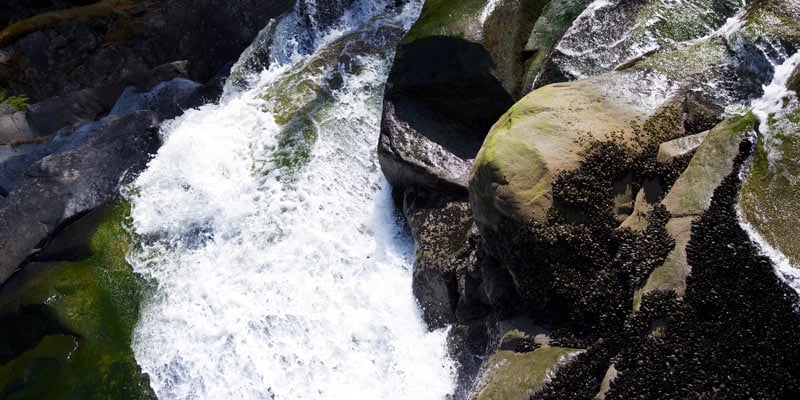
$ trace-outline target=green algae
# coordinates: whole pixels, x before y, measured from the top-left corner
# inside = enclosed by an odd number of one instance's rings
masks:
[[[61,22],[70,20],[81,21],[100,19],[105,19],[118,22],[106,37],[104,43],[109,44],[127,40],[136,35],[139,29],[143,24],[142,15],[133,18],[130,14],[137,4],[134,0],[102,0],[93,4],[43,13],[24,20],[18,21],[4,28],[0,33],[0,48],[6,47],[26,35],[51,28]]]
[[[792,3],[784,0],[764,0],[760,1],[756,1],[751,5],[745,18],[745,24],[738,34],[753,42],[762,41],[772,42],[777,41],[792,43],[796,45],[800,43],[800,22],[798,12],[792,8]]]
[[[800,120],[800,107],[778,119],[771,118],[769,125],[772,137],[768,144],[762,135],[747,176],[742,187],[740,203],[744,219],[748,222],[772,245],[779,249],[796,265],[800,265],[800,244],[796,239],[800,231],[797,222],[800,217],[800,206],[796,202],[800,195],[800,125],[796,121]]]
[[[470,30],[475,28],[470,24],[476,24],[480,12],[486,4],[486,0],[465,0],[461,1],[435,0],[426,0],[418,19],[402,40],[400,44],[406,44],[422,38],[434,36],[444,36],[465,37],[470,35]]]
[[[123,224],[129,213],[129,204],[116,204],[92,212],[103,214],[88,243],[91,255],[81,261],[33,263],[27,267],[35,270],[11,279],[14,285],[3,289],[13,291],[0,305],[0,315],[20,313],[33,306],[44,308],[58,326],[58,332],[43,331],[39,342],[0,367],[0,392],[5,399],[79,399],[98,398],[121,399],[147,399],[152,397],[147,376],[143,374],[136,362],[131,348],[133,328],[139,317],[140,305],[146,290],[143,280],[132,271],[125,258],[131,246],[131,239]]]
[[[532,392],[543,384],[548,373],[553,371],[562,358],[581,350],[559,347],[543,347],[527,353],[518,353],[506,350],[497,351],[486,364],[490,368],[483,386],[474,398],[478,400],[511,400],[528,398]]]

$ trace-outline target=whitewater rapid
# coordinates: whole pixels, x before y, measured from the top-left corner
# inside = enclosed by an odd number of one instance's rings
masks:
[[[288,172],[273,160],[283,144],[281,129],[262,94],[289,79],[292,67],[316,55],[292,53],[289,63],[273,62],[269,68],[256,74],[249,89],[226,93],[221,104],[201,107],[162,125],[164,146],[129,189],[134,231],[141,243],[129,259],[134,268],[154,285],[134,334],[134,352],[159,399],[443,399],[455,389],[455,371],[446,349],[446,331],[428,332],[411,291],[412,241],[398,223],[387,183],[380,170],[376,153],[383,87],[393,54],[387,50],[359,56],[359,72],[344,74],[342,83],[311,118],[315,135],[306,164]],[[371,24],[394,24],[407,29],[421,6],[417,0],[399,11],[381,3],[357,2],[343,23],[316,43],[317,53],[339,38]]]

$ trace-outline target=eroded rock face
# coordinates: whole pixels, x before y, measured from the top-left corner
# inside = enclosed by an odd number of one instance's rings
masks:
[[[45,157],[32,166],[22,177],[15,190],[10,193],[0,209],[0,281],[4,282],[29,255],[37,251],[41,244],[61,224],[85,212],[104,204],[110,199],[118,195],[119,185],[132,178],[134,174],[145,167],[150,155],[160,147],[160,139],[157,133],[160,120],[155,113],[142,111],[105,119],[101,127],[89,141],[72,150],[57,155]]]

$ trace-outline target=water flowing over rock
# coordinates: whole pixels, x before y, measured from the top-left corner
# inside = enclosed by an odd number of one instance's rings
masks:
[[[376,150],[383,85],[396,42],[420,8],[417,3],[396,7],[394,2],[355,1],[306,54],[296,54],[291,63],[276,62],[246,80],[246,89],[231,86],[218,105],[208,105],[188,112],[164,126],[165,144],[131,188],[133,229],[143,238],[131,259],[134,270],[158,283],[133,336],[135,353],[159,398],[354,398],[398,398],[441,399],[453,391],[453,366],[446,355],[444,330],[428,332],[411,292],[412,245],[397,223],[388,186],[380,174]],[[272,43],[283,43],[305,28],[277,22]],[[258,57],[266,52],[245,52]],[[231,376],[231,370],[247,371]]]

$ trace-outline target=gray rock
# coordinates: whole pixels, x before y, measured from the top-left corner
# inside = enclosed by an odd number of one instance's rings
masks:
[[[109,118],[92,139],[70,151],[46,157],[35,164],[26,172],[15,189],[8,196],[0,209],[0,282],[5,282],[26,259],[40,249],[43,242],[62,224],[84,213],[105,203],[118,194],[120,185],[132,178],[134,174],[144,168],[150,157],[160,146],[160,139],[157,133],[159,121],[156,113],[141,111],[122,116]]]
[[[193,101],[194,94],[202,88],[202,84],[183,78],[174,78],[172,80],[158,84],[148,91],[142,92],[138,90],[133,86],[127,87],[109,113],[111,115],[122,115],[133,111],[144,110],[157,111],[164,119],[169,119],[182,114],[184,109]]]
[[[17,112],[18,110],[14,107],[10,105],[6,104],[0,103],[0,117],[11,115]]]
[[[660,144],[657,156],[657,160],[661,162],[667,162],[674,159],[688,154],[697,149],[703,142],[708,134],[708,130],[697,134],[683,137]]]
[[[22,141],[34,139],[35,135],[28,123],[26,117],[26,113],[23,111],[17,111],[12,106],[11,108],[16,112],[5,114],[0,110],[0,145],[10,144],[18,141]]]

